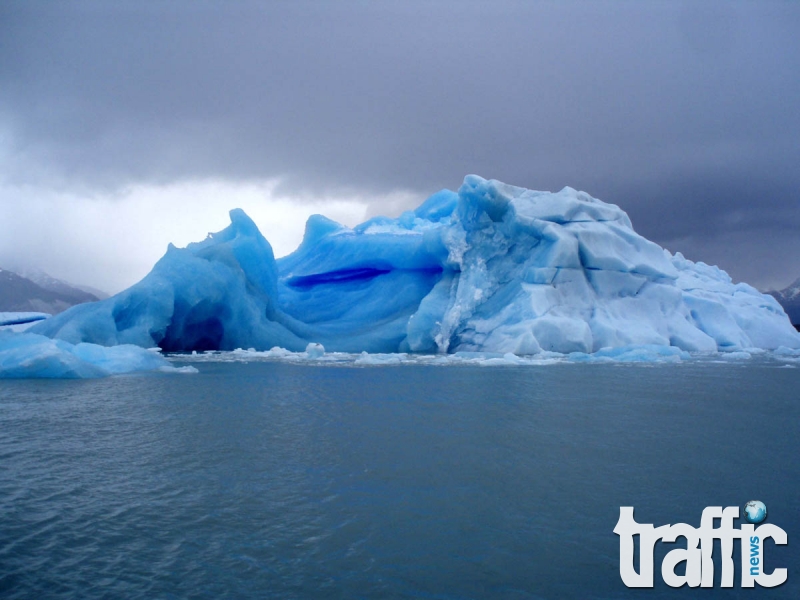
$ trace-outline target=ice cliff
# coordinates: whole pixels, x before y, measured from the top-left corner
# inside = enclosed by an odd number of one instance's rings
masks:
[[[395,219],[378,217],[351,229],[316,214],[309,219],[302,243],[294,253],[276,261],[270,245],[242,210],[232,210],[230,227],[182,250],[172,246],[142,281],[110,299],[74,307],[33,327],[30,331],[72,343],[89,342],[106,346],[129,344],[172,351],[280,347],[300,352],[311,342],[321,342],[329,351],[434,353],[480,351],[529,355],[543,351],[592,353],[601,349],[645,345],[672,346],[691,352],[731,351],[746,348],[800,348],[800,338],[777,301],[744,283],[734,284],[723,270],[674,255],[636,233],[625,211],[567,187],[555,193],[532,191],[469,175],[458,192],[442,191]]]

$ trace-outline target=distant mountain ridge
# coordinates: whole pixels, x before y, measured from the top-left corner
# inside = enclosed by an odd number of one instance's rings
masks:
[[[782,306],[789,317],[791,322],[800,330],[800,278],[799,278],[783,290],[766,292],[774,297]]]
[[[55,314],[62,312],[72,306],[87,302],[93,302],[101,299],[96,295],[88,292],[39,271],[32,272],[32,277],[26,277],[11,271],[0,269],[0,311],[9,312],[41,312]]]
[[[69,283],[51,276],[42,270],[34,268],[26,267],[11,270],[18,275],[35,283],[41,287],[47,290],[64,294],[68,296],[75,295],[76,290],[82,292],[87,293],[98,299],[106,299],[110,295],[93,287]]]

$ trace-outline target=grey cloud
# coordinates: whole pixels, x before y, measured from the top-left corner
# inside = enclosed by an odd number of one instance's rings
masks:
[[[800,124],[799,5],[791,3],[471,2],[73,3],[5,3],[0,11],[0,126],[8,131],[9,156],[1,177],[17,181],[47,181],[67,187],[115,189],[133,182],[167,182],[206,176],[237,180],[282,177],[284,193],[383,192],[400,188],[421,193],[458,185],[471,172],[536,189],[580,188],[627,209],[642,232],[659,242],[689,237],[702,251],[702,239],[752,228],[754,235],[796,236],[800,211],[796,198]],[[763,275],[765,280],[783,277],[776,272]]]

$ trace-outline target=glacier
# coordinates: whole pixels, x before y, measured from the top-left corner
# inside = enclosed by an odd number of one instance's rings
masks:
[[[240,209],[230,211],[231,226],[183,249],[171,245],[144,280],[107,300],[79,305],[31,327],[28,331],[73,344],[156,346],[167,352],[231,350],[242,348],[264,351],[277,347],[299,353],[318,343],[331,352],[437,354],[480,352],[519,356],[549,353],[609,354],[614,349],[670,347],[683,352],[736,352],[752,349],[800,348],[800,338],[777,301],[744,283],[734,283],[723,270],[673,254],[636,233],[625,211],[568,187],[556,193],[533,191],[470,175],[457,192],[443,190],[396,218],[376,217],[351,229],[317,214],[309,218],[301,245],[292,254],[276,260],[271,247],[250,218]]]

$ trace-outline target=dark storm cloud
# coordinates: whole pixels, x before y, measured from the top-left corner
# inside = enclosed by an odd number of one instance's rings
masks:
[[[661,243],[682,240],[702,258],[704,242],[738,237],[761,250],[781,238],[781,248],[791,248],[800,226],[797,191],[800,123],[800,7],[795,3],[686,2],[519,3],[407,2],[391,3],[4,3],[0,9],[0,135],[5,129],[5,180],[43,182],[75,189],[115,189],[133,182],[163,183],[205,176],[237,180],[282,177],[284,193],[407,190],[422,192],[456,186],[470,172],[537,189],[579,188],[628,209],[639,231]],[[797,259],[781,256],[763,266],[742,257],[733,264],[721,263],[734,274],[759,273],[761,284],[793,279],[800,271]]]

